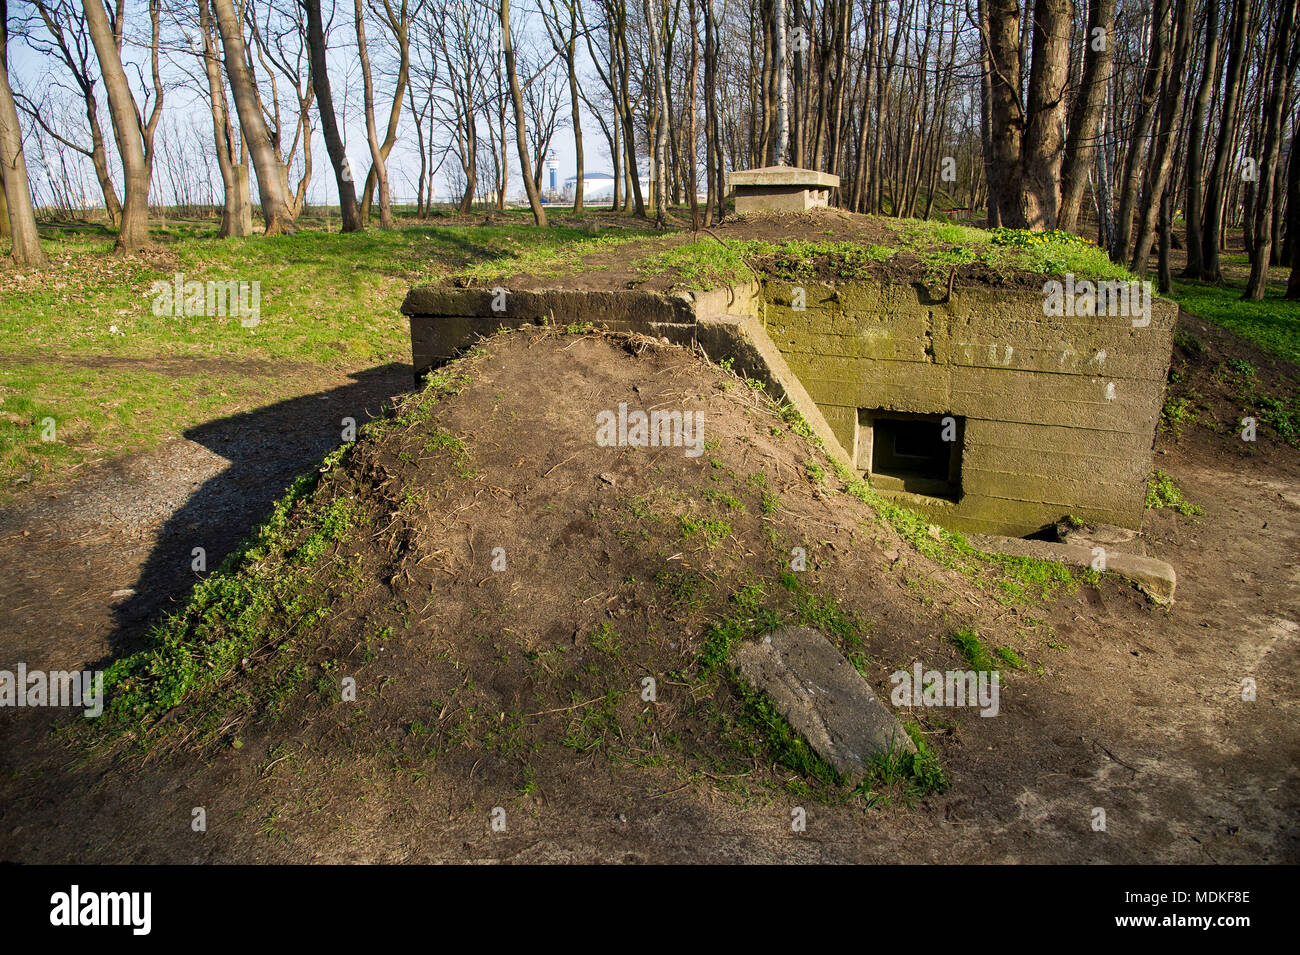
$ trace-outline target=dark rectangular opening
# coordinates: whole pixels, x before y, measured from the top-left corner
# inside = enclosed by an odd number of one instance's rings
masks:
[[[859,446],[867,460],[859,462],[860,466],[865,464],[874,484],[881,488],[955,500],[961,496],[961,461],[964,436],[964,419],[949,415],[927,414],[910,414],[882,411],[861,411],[859,419],[860,435]]]

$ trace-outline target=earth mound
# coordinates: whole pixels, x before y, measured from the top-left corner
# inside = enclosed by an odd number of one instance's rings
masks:
[[[369,814],[384,809],[400,834],[457,808],[533,814],[560,799],[650,800],[685,787],[765,801],[784,791],[835,803],[911,800],[944,787],[943,761],[971,711],[897,711],[920,751],[883,762],[870,778],[852,790],[793,733],[766,700],[734,677],[731,647],[785,623],[818,627],[888,702],[891,673],[914,665],[967,669],[983,638],[1018,639],[1007,622],[1008,605],[1028,587],[1048,590],[1071,578],[1057,567],[988,557],[876,497],[853,474],[837,473],[791,409],[779,407],[756,385],[681,348],[648,339],[528,327],[499,335],[433,374],[425,386],[296,483],[260,530],[153,633],[151,647],[116,662],[109,672],[105,729],[157,757],[195,761],[217,774],[287,761],[309,794],[270,822],[276,832],[317,832],[316,812],[400,843]],[[639,442],[636,411],[684,421],[679,441]]]

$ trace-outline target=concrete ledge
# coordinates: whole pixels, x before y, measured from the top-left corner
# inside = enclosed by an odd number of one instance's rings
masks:
[[[799,377],[790,369],[781,352],[768,334],[761,320],[762,291],[759,285],[748,285],[729,290],[726,296],[716,292],[701,293],[695,296],[697,340],[710,358],[731,357],[737,373],[765,382],[771,398],[788,400],[800,413],[823,443],[825,452],[845,467],[852,467],[852,456],[842,445],[817,403],[813,401]]]
[[[892,713],[876,697],[871,688],[846,658],[818,630],[804,627],[782,627],[754,642],[743,643],[734,651],[734,661],[741,679],[768,696],[795,730],[805,738],[811,747],[842,775],[855,782],[865,776],[873,759],[897,751],[916,753],[915,745]]]
[[[752,169],[734,171],[730,173],[729,180],[732,187],[751,186],[789,186],[835,188],[841,184],[839,176],[801,167],[785,166],[769,166]]]
[[[400,309],[408,316],[469,317],[510,320],[537,321],[548,320],[558,324],[593,322],[638,322],[693,323],[694,317],[689,302],[680,297],[650,292],[616,290],[606,291],[569,290],[515,291],[504,289],[504,296],[490,289],[441,286],[422,286],[410,289]],[[499,302],[501,308],[492,307]]]
[[[1107,550],[1105,556],[1105,572],[1128,578],[1153,601],[1163,606],[1173,605],[1177,578],[1172,565],[1154,558]],[[969,533],[966,538],[973,546],[991,553],[1034,558],[1089,569],[1095,559],[1092,547],[1079,544],[1067,544]]]

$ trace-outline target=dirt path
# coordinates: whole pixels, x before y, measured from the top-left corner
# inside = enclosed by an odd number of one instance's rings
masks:
[[[858,808],[810,807],[808,832],[791,834],[787,795],[761,806],[712,788],[667,783],[653,791],[592,760],[590,785],[541,799],[502,836],[488,831],[476,796],[430,818],[409,819],[397,797],[372,804],[356,793],[386,793],[387,780],[358,780],[352,795],[335,787],[322,817],[347,823],[280,837],[274,803],[288,794],[307,799],[323,781],[298,776],[277,758],[198,768],[189,776],[153,766],[113,781],[67,761],[69,754],[47,740],[51,710],[0,710],[0,860],[238,861],[877,861],[1299,862],[1300,766],[1295,687],[1300,679],[1300,455],[1285,446],[1244,448],[1200,429],[1175,438],[1160,435],[1157,462],[1206,513],[1197,520],[1151,511],[1145,533],[1150,552],[1172,562],[1180,576],[1174,611],[1160,611],[1117,582],[1088,587],[1034,612],[1049,619],[1060,646],[1040,675],[1019,674],[1004,688],[1001,719],[968,721],[947,762],[953,788],[910,809],[898,805],[866,816]],[[361,406],[375,412],[384,398],[408,385],[402,368],[389,366],[187,434],[158,451],[94,470],[53,496],[33,497],[0,515],[0,606],[5,606],[0,667],[80,668],[134,643],[149,620],[187,591],[192,547],[205,546],[210,567],[242,537],[296,473],[337,441],[337,420]],[[210,815],[234,822],[199,844],[186,825],[198,792],[218,792],[204,802]],[[1240,686],[1247,676],[1258,682],[1258,699],[1243,703]],[[1106,812],[1106,831],[1093,830],[1096,808]],[[330,774],[347,776],[349,765],[329,765]],[[1210,332],[1215,347],[1233,341]]]
[[[309,382],[296,377],[288,383],[283,401],[196,427],[152,452],[131,456],[82,471],[68,483],[26,492],[0,513],[0,606],[5,607],[1,668],[23,659],[32,668],[48,669],[98,661],[134,640],[149,622],[184,596],[196,578],[192,568],[195,548],[203,548],[206,565],[212,569],[244,537],[296,475],[338,444],[345,416],[362,423],[379,411],[386,399],[410,389],[410,366],[395,364]],[[277,374],[274,365],[244,369],[248,373]]]

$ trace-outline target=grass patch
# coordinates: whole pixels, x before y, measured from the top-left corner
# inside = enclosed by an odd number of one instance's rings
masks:
[[[626,229],[615,235],[594,236],[580,229],[557,227],[543,229],[512,226],[494,228],[492,233],[481,242],[481,259],[453,270],[450,279],[481,283],[522,274],[541,277],[569,274],[580,269],[592,270],[597,266],[585,264],[584,259],[600,252],[636,241],[654,241],[646,238],[652,234],[648,228]]]
[[[1195,516],[1203,513],[1203,508],[1186,500],[1181,490],[1163,470],[1156,469],[1148,481],[1145,505],[1148,509],[1168,508],[1186,516]]]
[[[1221,285],[1215,285],[1199,282],[1175,281],[1171,296],[1187,311],[1205,320],[1225,328],[1251,341],[1268,352],[1295,364],[1300,364],[1300,303],[1284,299],[1285,287],[1280,283],[1269,283],[1263,301],[1242,300],[1246,282],[1227,279]]]
[[[965,629],[952,634],[950,639],[956,645],[971,668],[978,672],[993,672],[999,670],[993,654],[980,638],[976,631]]]
[[[398,307],[411,286],[451,277],[535,265],[550,257],[556,264],[575,263],[587,252],[646,234],[645,230],[599,238],[574,228],[543,229],[511,222],[493,226],[424,225],[343,235],[304,221],[295,235],[217,240],[214,220],[151,229],[152,249],[132,257],[109,256],[114,236],[101,227],[59,232],[45,245],[52,263],[37,273],[11,272],[0,279],[0,450],[0,482],[58,476],[94,457],[147,450],[195,425],[266,404],[290,393],[318,391],[321,378],[388,363],[409,351],[409,327]],[[245,328],[237,316],[155,316],[153,282],[172,283],[179,272],[185,281],[258,282],[260,322]],[[40,422],[51,415],[57,422],[58,441],[42,441]]]
[[[728,521],[717,519],[703,519],[685,516],[679,518],[682,537],[688,539],[698,535],[703,537],[707,547],[711,549],[719,545],[732,534],[732,527]]]

